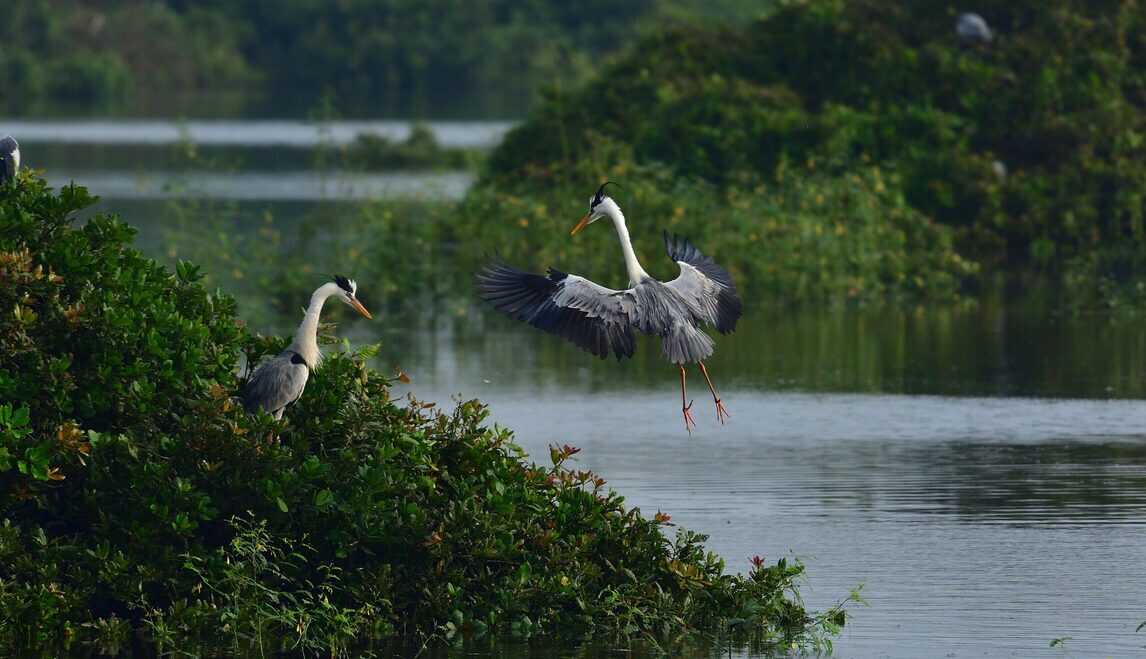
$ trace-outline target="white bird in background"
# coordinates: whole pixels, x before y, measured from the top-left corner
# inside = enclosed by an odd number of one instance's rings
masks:
[[[281,418],[285,409],[301,397],[310,373],[318,366],[321,356],[317,341],[317,330],[321,311],[326,299],[336,297],[368,319],[373,317],[356,297],[357,283],[342,276],[335,276],[334,281],[325,284],[314,291],[302,322],[297,329],[292,342],[283,352],[260,365],[251,376],[242,391],[241,395],[245,409],[251,414],[264,409],[277,420]]]
[[[16,174],[18,173],[20,165],[20,154],[18,142],[10,135],[0,139],[0,184],[15,180]]]
[[[731,333],[743,310],[730,274],[683,238],[664,234],[667,254],[681,268],[679,277],[664,283],[651,277],[639,264],[627,230],[625,218],[616,202],[604,193],[606,181],[589,201],[589,210],[571,232],[571,236],[602,217],[609,217],[617,231],[629,279],[629,289],[612,290],[579,276],[549,268],[548,276],[523,272],[501,262],[492,262],[476,275],[479,295],[498,309],[537,328],[563,337],[591,353],[605,359],[611,350],[618,359],[633,356],[635,344],[634,330],[661,337],[664,357],[679,367],[684,421],[688,432],[696,425],[690,412],[692,402],[687,400],[685,363],[697,363],[713,396],[718,420],[723,424],[728,414],[710,379],[703,361],[713,353],[713,340],[699,328],[702,324],[712,326],[722,333]]]
[[[966,43],[982,44],[985,45],[992,41],[993,35],[985,20],[979,15],[975,13],[964,13],[958,16],[956,24],[956,33],[959,38]]]

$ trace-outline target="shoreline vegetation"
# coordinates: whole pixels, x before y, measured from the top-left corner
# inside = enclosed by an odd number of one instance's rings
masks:
[[[387,643],[446,644],[504,636],[608,639],[670,648],[701,636],[741,646],[826,648],[845,622],[848,599],[818,615],[806,611],[796,589],[805,569],[797,560],[752,558],[744,573],[728,573],[723,560],[703,548],[704,536],[673,527],[669,514],[643,515],[592,473],[576,469],[574,446],[552,446],[547,465],[529,462],[506,429],[490,426],[478,400],[444,410],[391,390],[402,375],[388,376],[364,365],[375,347],[329,354],[305,394],[282,422],[245,414],[232,398],[242,382],[235,369],[241,355],[248,364],[282,349],[285,338],[251,334],[237,317],[233,298],[203,288],[200,268],[184,260],[171,272],[131,247],[134,230],[103,212],[74,227],[73,218],[94,201],[81,186],[52,191],[34,173],[23,172],[17,183],[0,189],[0,308],[9,310],[0,317],[0,650],[9,656],[55,656],[64,652],[146,655],[173,650],[196,655],[267,654],[359,656],[386,651]]]
[[[27,0],[8,11],[0,28],[0,67],[6,86],[0,109],[27,111],[30,107],[49,112],[61,104],[80,104],[106,113],[154,106],[161,111],[183,115],[188,93],[206,93],[212,97],[202,108],[209,112],[253,112],[278,116],[311,110],[316,97],[333,97],[356,114],[418,116],[430,109],[464,104],[472,116],[518,117],[533,101],[539,88],[556,83],[576,84],[590,76],[598,61],[642,33],[661,25],[708,23],[754,17],[768,7],[741,0],[635,0],[620,5],[602,0],[589,0],[573,5],[545,0],[493,0],[460,12],[450,0],[320,3],[285,0],[272,7],[253,2],[114,0],[100,4]]]
[[[549,87],[527,119],[488,155],[443,154],[428,136],[413,146],[380,144],[375,154],[336,153],[333,161],[354,167],[385,162],[469,162],[482,176],[460,204],[373,204],[355,206],[353,226],[362,235],[388,235],[357,252],[363,279],[381,281],[380,263],[421,255],[406,271],[417,278],[428,263],[449,263],[451,272],[469,272],[496,248],[502,257],[536,269],[554,264],[606,282],[616,280],[615,254],[596,239],[570,239],[566,234],[594,187],[606,179],[621,183],[617,197],[629,220],[637,250],[658,276],[661,229],[683,234],[727,265],[751,305],[970,303],[1001,280],[1046,288],[1068,309],[1133,311],[1146,302],[1146,235],[1142,192],[1146,184],[1146,75],[1139,63],[1146,54],[1146,8],[1128,4],[1027,0],[990,6],[982,12],[997,37],[987,46],[968,46],[954,35],[955,9],[943,0],[928,0],[901,7],[873,0],[787,2],[761,19],[650,29],[580,84]],[[469,281],[461,276],[436,283],[435,297],[468,290]]]

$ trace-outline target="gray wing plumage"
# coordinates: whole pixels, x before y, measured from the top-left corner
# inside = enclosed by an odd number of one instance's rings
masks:
[[[629,291],[618,291],[601,286],[582,277],[550,269],[547,276],[525,272],[501,262],[493,262],[476,275],[476,284],[480,296],[502,312],[547,332],[561,336],[594,355],[605,359],[611,351],[619,359],[632,356],[635,350],[635,338],[631,329],[632,322],[628,314],[632,299]]]
[[[743,311],[743,306],[729,273],[710,258],[704,255],[685,238],[664,232],[667,255],[680,266],[681,273],[677,278],[664,284],[681,296],[701,321],[714,327],[721,333],[731,333]]]
[[[251,414],[263,409],[270,413],[277,419],[281,418],[285,408],[299,399],[302,394],[309,375],[309,369],[301,356],[291,350],[287,350],[258,366],[241,393],[245,409]]]
[[[19,157],[20,159],[19,147],[15,139],[10,136],[6,136],[0,140],[0,185],[10,180],[14,180],[19,167]]]

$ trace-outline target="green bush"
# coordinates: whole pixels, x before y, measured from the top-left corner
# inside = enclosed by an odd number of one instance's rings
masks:
[[[493,634],[596,634],[616,639],[719,630],[732,623],[763,642],[818,643],[844,623],[840,607],[813,618],[801,605],[794,587],[804,568],[797,563],[756,561],[745,576],[724,574],[724,562],[701,547],[702,536],[680,530],[673,541],[664,536],[667,514],[646,519],[591,473],[569,468],[574,447],[552,447],[549,467],[527,463],[506,430],[485,426],[486,410],[478,401],[465,402],[449,413],[415,400],[401,405],[390,400],[390,379],[364,366],[371,349],[329,355],[285,420],[246,416],[231,397],[241,383],[232,370],[241,352],[249,364],[284,347],[285,339],[249,336],[236,319],[231,298],[202,289],[198,269],[184,261],[173,275],[130,248],[131,230],[108,215],[96,215],[76,229],[70,220],[91,201],[82,187],[68,187],[55,194],[27,173],[17,185],[0,188],[0,494],[0,651],[7,655],[177,650],[201,655],[271,653],[347,655],[366,653],[388,639],[455,639]]]
[[[589,150],[542,187],[532,175],[485,183],[471,192],[444,233],[463,247],[461,263],[476,263],[483,257],[479,252],[496,247],[504,257],[535,269],[550,265],[595,278],[606,285],[623,286],[624,278],[612,228],[599,228],[570,239],[568,231],[583,212],[600,176],[621,184],[613,194],[621,206],[642,263],[655,277],[675,278],[677,268],[664,257],[662,230],[684,234],[730,271],[750,305],[761,306],[798,302],[875,302],[888,299],[949,301],[960,297],[964,280],[975,277],[979,264],[961,257],[955,249],[953,232],[917,211],[905,200],[900,172],[866,163],[845,174],[811,161],[794,163],[781,155],[769,177],[743,170],[725,185],[679,175],[667,166],[634,164],[633,150],[606,138],[591,136],[585,141]],[[480,243],[464,240],[480,234]]]
[[[768,179],[787,162],[816,162],[819,171],[846,176],[874,162],[893,172],[909,207],[954,229],[960,253],[992,264],[1060,270],[1070,259],[1111,248],[1143,254],[1143,190],[1146,182],[1145,38],[1146,8],[1137,3],[1028,0],[980,4],[977,8],[998,34],[991,47],[966,47],[957,41],[953,25],[960,7],[946,0],[892,3],[875,0],[805,0],[788,3],[772,15],[743,27],[667,29],[649,35],[582,88],[554,94],[491,155],[489,185],[514,190],[561,181],[594,151],[597,136],[630,146],[636,164],[663,163],[685,181],[700,178],[722,187],[740,185],[745,172]]]
[[[376,134],[362,132],[345,150],[345,162],[353,168],[366,170],[429,169],[447,169],[456,170],[476,168],[481,163],[482,153],[475,149],[450,148],[441,146],[430,128],[423,124],[414,124],[407,139],[397,142]]]
[[[132,86],[132,75],[121,59],[114,54],[82,52],[55,61],[48,69],[48,81],[47,90],[54,98],[69,101],[84,101],[89,102],[108,101],[124,96]]]

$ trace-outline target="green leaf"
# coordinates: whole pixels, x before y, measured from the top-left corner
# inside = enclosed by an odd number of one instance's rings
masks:
[[[517,574],[517,581],[520,587],[528,583],[531,577],[532,573],[531,565],[527,562],[520,564]]]
[[[280,497],[276,497],[276,503],[278,507],[281,511],[285,513],[290,512],[287,503]]]
[[[316,494],[314,502],[316,506],[322,508],[330,506],[334,503],[334,494],[328,489],[323,489]]]

